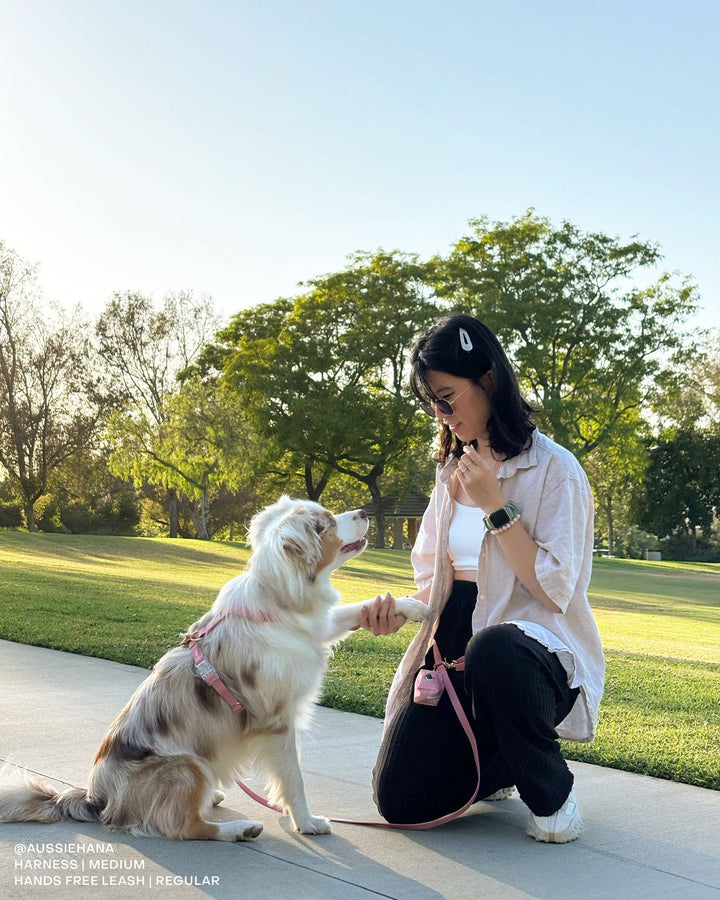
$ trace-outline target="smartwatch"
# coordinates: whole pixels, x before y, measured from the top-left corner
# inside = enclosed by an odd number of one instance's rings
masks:
[[[510,499],[505,506],[485,516],[483,521],[485,526],[488,531],[493,531],[499,529],[508,524],[518,515],[519,511],[517,505]]]

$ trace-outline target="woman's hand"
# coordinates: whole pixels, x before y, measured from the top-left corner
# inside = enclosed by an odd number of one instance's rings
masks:
[[[458,463],[457,478],[469,498],[487,513],[492,512],[503,507],[506,501],[501,492],[498,480],[494,472],[472,445],[468,444],[463,447],[463,454]]]
[[[493,538],[498,541],[508,563],[519,580],[540,603],[551,612],[558,613],[562,611],[547,594],[539,583],[535,570],[535,563],[538,551],[538,546],[528,533],[521,520],[508,530],[496,533]],[[457,478],[470,499],[488,514],[505,506],[506,501],[500,490],[499,483],[494,472],[471,445],[465,445],[462,458],[458,462]]]
[[[406,623],[406,617],[395,613],[395,600],[391,593],[387,592],[384,596],[380,595],[363,607],[359,619],[360,627],[365,628],[377,636],[390,634],[395,632]]]

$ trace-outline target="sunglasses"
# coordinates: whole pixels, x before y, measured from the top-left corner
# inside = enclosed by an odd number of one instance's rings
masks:
[[[421,406],[424,412],[433,417],[437,417],[438,413],[442,416],[451,416],[454,412],[454,405],[473,385],[472,381],[466,389],[459,394],[451,401],[444,399],[435,399],[429,403],[421,402]]]

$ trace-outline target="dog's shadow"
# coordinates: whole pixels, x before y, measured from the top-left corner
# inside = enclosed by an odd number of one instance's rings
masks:
[[[263,811],[260,816],[240,801],[229,808],[223,805],[213,811],[212,820],[228,821],[239,816],[258,819],[264,822],[264,833],[255,841],[232,845],[215,842],[186,842],[187,852],[180,855],[165,840],[124,839],[127,844],[157,864],[190,882],[194,877],[220,875],[219,883],[198,885],[204,893],[219,900],[238,897],[238,890],[256,900],[278,900],[288,897],[316,900],[350,900],[376,895],[413,900],[443,900],[444,895],[429,888],[420,881],[396,871],[384,852],[385,862],[381,862],[360,848],[363,842],[350,839],[344,826],[334,825],[332,834],[308,836],[295,832],[289,817]],[[404,840],[399,838],[397,853],[402,854]],[[337,833],[341,826],[345,834]]]

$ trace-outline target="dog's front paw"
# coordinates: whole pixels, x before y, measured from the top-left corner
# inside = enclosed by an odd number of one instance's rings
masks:
[[[428,614],[428,608],[426,604],[412,597],[403,597],[395,600],[395,608],[397,613],[404,616],[409,621],[420,622],[426,618]]]
[[[259,822],[254,822],[251,821],[243,823],[242,827],[238,828],[236,839],[238,842],[254,840],[263,832],[263,824]]]
[[[259,822],[247,820],[236,820],[222,823],[216,823],[218,834],[217,840],[236,842],[242,842],[254,840],[262,833],[263,828],[263,824]]]
[[[294,823],[297,831],[303,834],[327,834],[331,833],[331,824],[327,817],[310,815]]]

